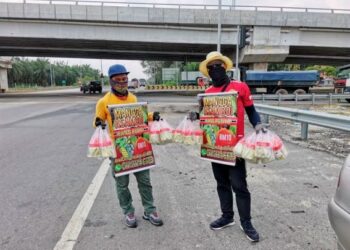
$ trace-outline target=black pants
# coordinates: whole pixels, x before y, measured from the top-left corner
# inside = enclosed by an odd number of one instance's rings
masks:
[[[238,158],[236,162],[236,166],[231,166],[212,162],[212,167],[214,175],[217,182],[217,190],[220,201],[220,204],[222,212],[222,216],[228,218],[233,218],[234,213],[233,210],[233,196],[232,189],[235,193],[237,207],[241,222],[242,221],[251,219],[250,211],[251,209],[251,200],[250,193],[248,189],[246,180],[246,176],[245,159]]]

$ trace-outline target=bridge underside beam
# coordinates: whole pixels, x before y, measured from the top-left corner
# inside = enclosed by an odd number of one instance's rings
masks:
[[[87,58],[110,59],[148,60],[166,60],[189,61],[199,61],[203,60],[208,52],[216,50],[216,45],[210,44],[185,44],[167,43],[133,42],[117,41],[95,40],[78,40],[70,39],[54,39],[14,38],[4,37],[0,37],[0,56],[24,56],[47,57]],[[236,47],[222,44],[222,54],[232,55]]]
[[[350,60],[350,48],[342,48],[342,49],[331,47],[319,47],[313,46],[315,47],[307,46],[290,46],[290,52],[285,61],[285,63],[289,63],[292,64],[296,63],[305,64],[310,64],[333,65],[338,66],[340,65],[349,64]]]

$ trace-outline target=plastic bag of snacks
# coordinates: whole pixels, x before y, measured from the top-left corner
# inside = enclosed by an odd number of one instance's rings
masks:
[[[281,160],[287,157],[288,153],[282,141],[276,134],[269,130],[264,130],[266,131],[258,133],[254,132],[243,138],[235,145],[234,151],[237,157],[243,158],[250,162],[255,163],[268,163],[275,160]]]
[[[162,119],[159,121],[157,121],[149,122],[150,140],[151,143],[154,144],[160,144],[172,142],[173,138],[173,130],[174,130],[166,120]]]
[[[245,159],[248,161],[253,162],[255,158],[255,146],[256,136],[253,134],[251,134],[247,136],[242,138],[236,145],[234,149],[234,151],[237,157],[240,157]]]
[[[150,143],[155,144],[159,144],[160,142],[160,122],[158,121],[152,121],[154,122],[149,122],[150,141]]]
[[[288,154],[288,153],[281,139],[277,136],[276,135],[273,139],[272,145],[275,158],[275,159],[280,160],[282,160],[286,158]]]
[[[203,140],[203,132],[199,127],[199,125],[192,121],[186,117],[185,117],[174,131],[173,133],[175,142],[181,143],[189,145],[198,145],[202,144]]]
[[[115,158],[116,156],[116,152],[114,144],[111,138],[110,137],[107,129],[102,129],[101,126],[98,126],[92,136],[89,143],[87,156],[89,157],[102,158],[108,158],[110,157]]]
[[[184,137],[183,133],[187,118],[186,116],[176,128],[173,132],[173,138],[174,142],[183,143],[184,139]]]
[[[170,125],[165,119],[162,119],[159,121],[160,125],[160,141],[163,143],[172,142],[173,138],[173,130],[174,130]]]

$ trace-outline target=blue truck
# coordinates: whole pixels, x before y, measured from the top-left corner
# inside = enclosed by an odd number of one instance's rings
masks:
[[[316,85],[320,80],[320,74],[317,70],[303,71],[254,71],[248,70],[246,72],[246,76],[243,77],[253,93],[280,94],[287,94],[292,93],[303,94],[308,93],[310,88]],[[228,71],[228,74],[231,79],[234,79],[234,69]]]

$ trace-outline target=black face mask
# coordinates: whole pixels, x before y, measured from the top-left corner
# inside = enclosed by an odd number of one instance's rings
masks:
[[[215,67],[211,69],[209,69],[209,75],[211,78],[215,87],[219,87],[229,82],[229,79],[227,75],[226,74],[226,69],[221,66],[219,67]]]

